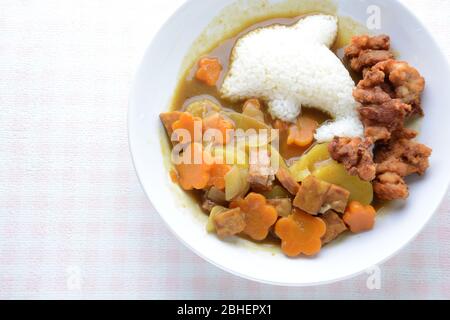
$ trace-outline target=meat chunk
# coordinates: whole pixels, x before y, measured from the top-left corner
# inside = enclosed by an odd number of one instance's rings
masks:
[[[386,35],[380,35],[372,37],[366,35],[362,35],[353,37],[349,46],[345,48],[345,56],[350,59],[354,58],[359,56],[362,51],[370,49],[375,50],[390,50],[390,37]]]
[[[164,126],[169,137],[172,135],[173,131],[172,126],[175,122],[179,120],[182,114],[182,112],[176,111],[172,111],[174,112],[170,112],[162,113],[160,115],[160,119]]]
[[[201,206],[202,210],[206,212],[206,213],[210,213],[213,208],[218,205],[218,204],[213,201],[209,199],[205,198],[203,201]]]
[[[324,222],[325,222],[326,226],[326,231],[325,235],[321,239],[323,244],[325,244],[329,243],[334,240],[340,235],[348,230],[348,229],[343,220],[337,213],[331,210],[327,212],[321,217]]]
[[[213,221],[214,223],[215,229],[217,233],[220,238],[226,238],[240,233],[244,230],[246,226],[244,214],[241,211],[239,207],[234,209],[228,210],[220,213],[215,216]]]
[[[271,165],[271,160],[269,155],[267,151],[263,150],[257,151],[252,150],[250,153],[250,162],[248,180],[250,184],[252,189],[257,192],[269,191],[272,189],[275,178],[275,172]]]
[[[357,72],[361,72],[364,68],[368,68],[373,66],[378,63],[394,58],[393,54],[387,50],[366,50],[361,52],[357,58],[351,59],[350,65],[353,70]]]
[[[315,215],[332,210],[343,213],[345,210],[350,196],[350,192],[343,188],[318,179],[313,176],[308,176],[303,182],[296,197],[293,202],[294,206],[310,214]]]
[[[333,159],[343,164],[346,169],[351,175],[358,176],[363,180],[367,181],[371,181],[375,178],[376,172],[376,167],[373,160],[372,147],[372,141],[369,139],[363,140],[360,138],[343,138],[335,137],[329,146],[329,151]]]
[[[402,177],[396,173],[391,172],[387,172],[377,176],[377,177],[373,184],[374,191],[378,199],[388,201],[400,199],[406,199],[409,195],[409,191],[408,186]]]
[[[287,217],[291,214],[292,210],[292,200],[288,198],[284,198],[280,199],[271,199],[267,200],[268,204],[272,205],[276,210],[279,217]]]
[[[294,206],[308,213],[313,215],[317,215],[321,209],[327,196],[328,191],[332,185],[328,183],[318,179],[313,176],[310,176],[304,180],[293,202]]]
[[[330,210],[333,210],[340,213],[344,213],[348,203],[350,195],[349,191],[339,186],[335,185],[331,185],[328,191],[321,209],[321,212],[326,212]]]
[[[291,174],[288,170],[284,168],[280,168],[277,173],[276,176],[279,181],[284,188],[290,193],[293,195],[295,195],[298,193],[300,186],[298,182],[293,178]]]
[[[370,105],[358,109],[361,119],[365,127],[365,133],[366,137],[370,137],[375,142],[381,140],[386,141],[390,139],[393,133],[403,131],[405,119],[406,115],[411,111],[411,106],[403,103],[398,99],[394,99],[379,105]]]
[[[414,174],[423,175],[429,166],[429,157],[431,156],[432,150],[426,146],[415,141],[406,139],[392,140],[388,145],[380,147],[375,154],[375,162],[378,164],[377,169],[377,173],[381,174],[386,172],[397,173],[399,176],[404,177]]]

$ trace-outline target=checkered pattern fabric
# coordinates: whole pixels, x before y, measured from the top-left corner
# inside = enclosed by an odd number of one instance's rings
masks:
[[[0,298],[76,298],[217,299],[396,298],[450,298],[450,197],[443,205],[432,221],[415,241],[394,258],[381,266],[381,289],[368,290],[366,274],[331,285],[309,288],[291,288],[271,287],[238,278],[214,267],[193,254],[171,235],[141,190],[130,159],[127,140],[127,99],[135,70],[152,36],[165,19],[181,4],[182,0],[1,0],[0,5]],[[446,53],[450,57],[450,2],[446,0],[403,0],[433,31]]]

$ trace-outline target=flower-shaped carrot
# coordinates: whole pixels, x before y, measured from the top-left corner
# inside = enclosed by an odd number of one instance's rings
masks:
[[[225,175],[231,170],[231,166],[224,164],[216,164],[216,163],[212,165],[210,172],[210,176],[209,185],[215,187],[220,190],[224,190],[225,188]]]
[[[207,187],[210,180],[210,175],[212,159],[211,155],[203,150],[203,146],[198,143],[192,143],[189,147],[191,154],[191,161],[187,161],[190,163],[186,163],[180,164],[175,166],[178,173],[178,180],[181,187],[186,190],[190,190],[197,189],[199,190],[204,189]],[[193,160],[196,154],[201,154],[201,159],[200,163],[197,163]]]
[[[215,113],[203,119],[203,129],[205,132],[210,129],[215,130],[220,134],[216,138],[216,144],[226,144],[231,140],[230,130],[234,129],[234,124],[229,120],[219,113]]]
[[[196,142],[200,141],[202,137],[202,131],[203,127],[202,123],[202,119],[198,117],[195,117],[189,113],[185,112],[180,115],[179,120],[175,121],[172,125],[172,131],[176,134],[176,130],[183,129],[188,131],[190,135],[188,141],[182,141],[183,143]]]
[[[245,218],[246,226],[243,233],[258,241],[263,240],[267,237],[270,227],[274,225],[278,217],[276,209],[271,205],[267,204],[266,198],[263,195],[255,193],[251,193],[244,199],[233,201],[230,205],[231,208],[235,208],[239,207],[245,214]]]
[[[322,219],[312,216],[298,209],[294,209],[292,214],[289,217],[280,219],[275,226],[275,233],[282,241],[282,250],[288,257],[295,257],[301,254],[312,256],[318,253],[321,249],[322,244],[321,239],[326,231],[326,224]]]
[[[311,119],[307,118],[299,118],[296,125],[291,126],[289,129],[289,134],[287,140],[287,145],[296,145],[300,147],[306,147],[313,143],[314,137],[315,132],[318,126],[317,122]]]
[[[370,205],[365,206],[360,203],[356,201],[352,201],[348,206],[345,213],[343,217],[344,222],[349,226],[350,230],[354,233],[358,233],[371,230],[375,224],[376,210]]]
[[[196,78],[209,86],[215,86],[220,77],[222,70],[222,66],[220,63],[219,59],[215,58],[201,58],[198,64],[198,69],[196,73]]]

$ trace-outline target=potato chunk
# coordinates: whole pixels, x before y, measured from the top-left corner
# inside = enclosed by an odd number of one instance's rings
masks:
[[[321,167],[314,171],[313,175],[319,179],[336,185],[341,187],[349,191],[350,193],[349,201],[357,201],[365,205],[372,203],[373,197],[373,188],[371,183],[366,181],[361,180],[359,177],[349,175],[344,166],[333,161],[332,163],[326,165]]]
[[[331,158],[328,149],[328,144],[320,144],[315,146],[308,152],[304,155],[292,166],[289,169],[293,177],[298,181],[302,181],[315,171],[316,165],[321,163]]]
[[[250,187],[248,180],[248,170],[240,168],[234,165],[231,170],[225,175],[225,193],[226,201],[230,201],[240,196],[244,196],[248,191]]]

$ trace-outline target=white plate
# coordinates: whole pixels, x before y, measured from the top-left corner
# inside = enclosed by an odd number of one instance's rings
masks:
[[[153,40],[141,64],[131,95],[129,115],[129,142],[136,170],[145,191],[156,209],[172,231],[186,246],[208,261],[225,270],[242,277],[270,284],[300,286],[322,284],[350,277],[390,258],[414,238],[430,219],[444,197],[450,180],[449,150],[448,141],[450,137],[450,91],[448,87],[450,80],[448,64],[431,35],[417,19],[398,1],[372,0],[338,0],[339,14],[363,22],[367,19],[367,7],[372,4],[381,7],[382,29],[376,32],[389,34],[395,47],[401,54],[401,58],[416,66],[428,81],[423,100],[426,116],[422,124],[420,141],[433,148],[431,167],[424,178],[411,178],[411,195],[406,203],[393,207],[378,218],[376,227],[373,231],[358,235],[353,235],[324,248],[317,257],[290,259],[281,254],[240,239],[228,242],[221,241],[213,235],[207,234],[205,230],[206,217],[192,206],[192,201],[170,180],[161,146],[162,127],[159,120],[159,114],[167,110],[177,82],[183,58],[194,41],[213,18],[234,0],[197,0],[186,2],[166,23]]]

